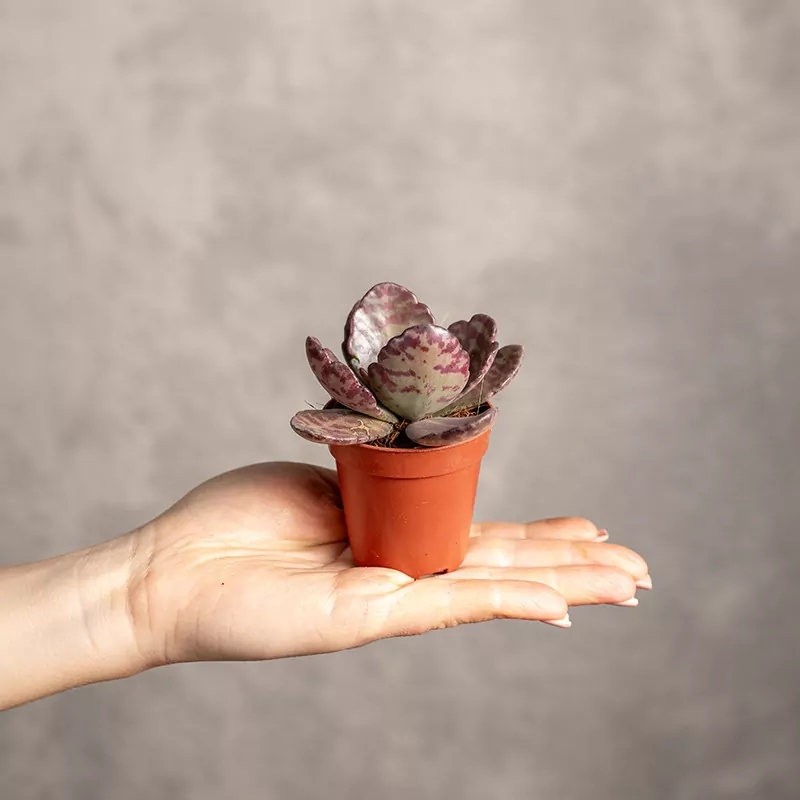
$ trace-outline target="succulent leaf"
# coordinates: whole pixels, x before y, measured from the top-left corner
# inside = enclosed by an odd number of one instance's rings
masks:
[[[444,418],[440,417],[424,419],[411,423],[405,430],[406,436],[418,444],[428,447],[437,447],[461,443],[477,437],[493,425],[496,419],[497,411],[493,406],[479,414],[471,416]]]
[[[497,340],[497,325],[495,320],[488,315],[479,313],[472,316],[469,321],[460,320],[451,324],[448,329],[452,333],[458,338],[463,348],[468,354],[470,358],[470,374],[468,382],[463,391],[464,394],[480,382],[486,375],[497,353],[499,346]]]
[[[333,399],[352,410],[373,418],[391,422],[397,422],[397,418],[387,410],[380,406],[371,391],[358,380],[352,370],[339,360],[332,351],[323,347],[319,340],[309,336],[306,340],[306,354],[312,371],[319,382]]]
[[[302,437],[315,443],[342,445],[362,444],[382,438],[390,433],[394,427],[391,423],[364,416],[347,409],[336,408],[320,410],[304,410],[295,414],[290,423],[293,430]]]
[[[459,411],[476,407],[489,400],[508,386],[520,369],[524,354],[524,348],[520,345],[508,345],[499,349],[484,379],[471,389],[460,396],[453,402],[438,411],[437,416],[447,416]]]
[[[420,302],[410,290],[396,283],[385,282],[374,285],[353,307],[346,321],[342,350],[347,361],[365,383],[369,366],[377,360],[380,350],[393,338],[412,326],[435,323],[434,318],[428,306]]]
[[[432,414],[451,403],[461,394],[469,376],[469,358],[456,337],[445,328],[429,324],[411,327],[389,341],[380,351],[377,362],[370,364],[368,371],[369,384],[378,400],[387,408],[405,419],[413,421]]]

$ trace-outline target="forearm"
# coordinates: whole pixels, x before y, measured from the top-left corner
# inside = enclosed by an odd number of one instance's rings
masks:
[[[146,665],[138,652],[129,613],[127,588],[134,551],[134,541],[129,535],[92,548],[37,563],[0,569],[0,709],[8,708],[64,690],[86,684],[128,676],[141,671]]]

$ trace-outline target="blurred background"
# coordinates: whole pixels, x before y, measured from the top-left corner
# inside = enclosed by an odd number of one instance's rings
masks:
[[[0,1],[0,562],[43,558],[110,538],[152,518],[200,480],[243,463],[281,458],[331,464],[326,450],[295,437],[287,424],[294,411],[323,398],[302,355],[307,333],[337,348],[344,318],[354,300],[380,279],[406,283],[447,323],[480,310],[497,316],[502,340],[527,345],[526,367],[500,402],[501,414],[484,466],[476,516],[485,520],[584,514],[648,558],[656,588],[634,609],[577,609],[570,632],[515,622],[491,623],[374,645],[345,654],[273,663],[176,666],[42,700],[0,716],[0,794],[4,798],[423,798],[694,799],[800,797],[800,592],[800,183],[800,5],[786,1],[464,0],[458,3],[388,0]]]

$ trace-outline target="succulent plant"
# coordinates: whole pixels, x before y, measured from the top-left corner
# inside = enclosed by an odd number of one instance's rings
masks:
[[[475,314],[468,320],[460,320],[445,328],[436,324],[430,309],[408,289],[396,283],[386,282],[373,286],[351,309],[344,328],[343,361],[313,337],[306,338],[306,355],[313,374],[332,399],[323,409],[299,411],[291,420],[291,427],[302,437],[313,442],[340,445],[370,443],[391,443],[403,435],[411,446],[437,447],[463,442],[480,435],[494,424],[497,409],[487,403],[514,379],[523,361],[522,345],[498,346],[496,321],[486,314]]]

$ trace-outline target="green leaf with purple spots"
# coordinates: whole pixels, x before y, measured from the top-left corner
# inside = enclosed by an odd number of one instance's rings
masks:
[[[497,325],[494,319],[488,315],[479,313],[472,316],[469,321],[460,320],[451,324],[447,329],[458,338],[463,348],[470,357],[470,374],[468,382],[463,391],[465,393],[480,382],[486,375],[498,351],[499,345],[497,341]]]
[[[432,414],[451,403],[461,394],[469,376],[469,357],[460,344],[457,337],[443,327],[428,324],[411,327],[389,341],[379,352],[377,361],[369,365],[368,382],[378,400],[387,408],[403,418],[413,421]]]
[[[522,364],[525,349],[520,345],[508,345],[499,349],[497,354],[483,380],[471,389],[464,393],[453,402],[438,411],[437,416],[447,416],[462,410],[474,408],[479,406],[489,400],[507,387],[517,374]]]
[[[367,443],[387,436],[394,429],[391,423],[357,414],[347,409],[304,410],[295,414],[290,423],[293,430],[303,438],[315,443],[339,445],[350,445]]]
[[[396,283],[384,282],[373,286],[352,309],[346,321],[342,350],[347,362],[365,382],[370,364],[376,362],[380,351],[391,339],[413,326],[433,324],[435,320],[428,306],[420,302],[410,290]]]
[[[480,435],[493,426],[497,413],[495,407],[490,407],[485,411],[474,416],[444,418],[440,417],[424,419],[412,423],[405,429],[405,433],[408,438],[418,444],[428,447],[438,447],[462,443]]]
[[[387,410],[380,406],[371,391],[358,380],[352,370],[339,360],[332,351],[323,347],[319,340],[314,337],[308,337],[306,341],[306,354],[312,371],[319,382],[333,399],[350,409],[373,418],[391,422],[398,422],[397,418]]]

